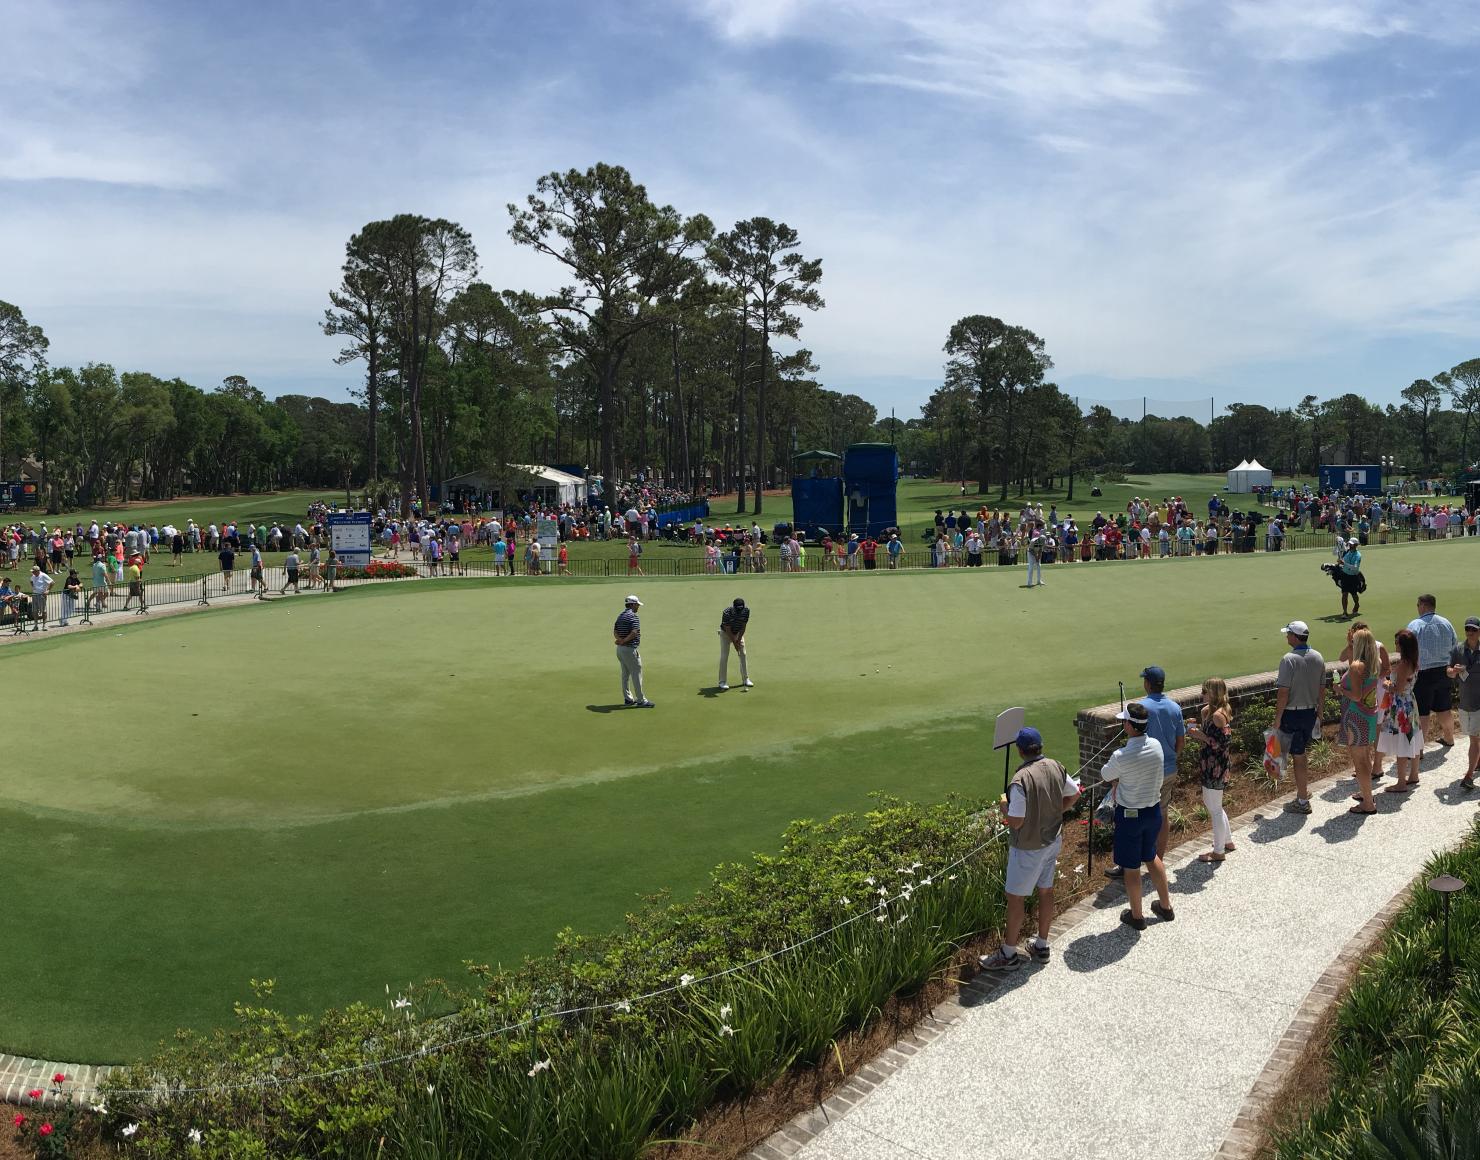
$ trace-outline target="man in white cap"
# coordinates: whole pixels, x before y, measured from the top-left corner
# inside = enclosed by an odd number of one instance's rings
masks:
[[[728,690],[727,676],[729,654],[732,646],[738,655],[743,688],[754,687],[748,676],[747,658],[744,637],[750,615],[750,611],[741,597],[735,597],[731,606],[723,609],[720,629],[721,647],[717,687],[721,691]]]
[[[1342,612],[1343,616],[1360,614],[1360,595],[1365,585],[1361,575],[1362,556],[1359,549],[1360,543],[1358,537],[1351,537],[1346,542],[1346,550],[1341,556],[1336,574],[1336,581],[1341,590]],[[1353,603],[1352,610],[1349,614],[1347,606],[1349,597]]]
[[[640,622],[637,610],[643,604],[634,593],[626,597],[624,609],[614,624],[614,641],[621,671],[621,677],[624,702],[628,707],[651,708],[655,705],[645,697],[642,682],[642,666],[639,652],[640,638]]]
[[[1320,738],[1320,711],[1325,681],[1325,662],[1321,654],[1308,646],[1310,630],[1305,621],[1293,620],[1283,628],[1290,649],[1281,660],[1277,675],[1276,726],[1291,762],[1296,788],[1296,797],[1284,807],[1291,812],[1310,815],[1312,808],[1309,800],[1307,748],[1312,741]]]

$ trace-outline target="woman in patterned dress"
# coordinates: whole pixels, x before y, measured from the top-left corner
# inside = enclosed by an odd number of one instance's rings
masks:
[[[1395,759],[1396,784],[1386,788],[1385,793],[1399,793],[1408,792],[1419,785],[1419,760],[1425,743],[1413,693],[1419,663],[1417,635],[1405,628],[1396,633],[1395,642],[1399,655],[1385,689],[1380,707],[1383,712],[1377,746],[1379,752],[1392,755]]]
[[[1358,793],[1352,796],[1358,804],[1348,810],[1353,814],[1375,814],[1377,810],[1372,797],[1372,751],[1378,738],[1379,718],[1377,696],[1381,665],[1377,644],[1370,630],[1364,628],[1354,631],[1350,643],[1350,664],[1339,685],[1343,701],[1338,738],[1348,749],[1358,784]]]
[[[1203,702],[1198,720],[1188,722],[1187,734],[1200,744],[1199,765],[1203,801],[1212,822],[1212,851],[1198,856],[1201,863],[1223,862],[1227,852],[1234,849],[1229,821],[1223,805],[1223,798],[1229,776],[1229,752],[1231,708],[1225,682],[1218,678],[1209,678],[1202,686]]]

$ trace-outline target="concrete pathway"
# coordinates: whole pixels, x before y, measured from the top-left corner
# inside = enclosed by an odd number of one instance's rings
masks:
[[[1364,927],[1411,884],[1430,854],[1463,838],[1476,817],[1480,794],[1465,794],[1455,785],[1464,772],[1464,740],[1446,755],[1435,747],[1423,762],[1422,785],[1409,795],[1376,793],[1380,814],[1360,819],[1345,813],[1354,783],[1346,776],[1313,786],[1315,813],[1309,817],[1283,812],[1281,799],[1243,816],[1234,830],[1239,849],[1219,866],[1195,861],[1209,843],[1205,835],[1180,846],[1168,860],[1175,920],[1138,933],[1119,923],[1124,893],[1114,886],[1062,915],[1050,965],[1026,967],[990,985],[981,978],[936,1012],[943,1024],[905,1042],[823,1106],[775,1135],[752,1154],[759,1160],[897,1160],[1047,1156],[1203,1160],[1218,1152],[1269,1061],[1293,1059],[1287,1028],[1297,1038],[1313,1020],[1307,996],[1324,1000],[1336,987],[1322,977]]]

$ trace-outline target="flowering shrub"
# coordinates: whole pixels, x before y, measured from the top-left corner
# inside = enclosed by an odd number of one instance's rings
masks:
[[[109,1077],[109,1137],[132,1128],[130,1152],[145,1156],[381,1155],[396,1156],[638,1157],[651,1139],[679,1136],[712,1102],[758,1091],[794,1066],[821,1063],[839,1036],[867,1025],[894,994],[916,991],[949,962],[958,944],[1001,920],[1002,847],[993,816],[962,800],[921,807],[886,799],[867,814],[793,823],[779,853],[717,868],[708,889],[686,903],[655,897],[617,932],[597,939],[562,931],[553,954],[503,972],[468,963],[475,986],[468,993],[429,990],[295,1020],[265,1007],[237,1007],[237,1026],[207,1035],[184,1031],[154,1058]],[[432,998],[454,1003],[453,1014],[435,1019],[411,1017]]]
[[[38,1104],[29,1112],[17,1111],[11,1117],[17,1143],[40,1160],[61,1160],[79,1154],[79,1149],[97,1138],[96,1122],[89,1119],[65,1088],[68,1077],[59,1071],[52,1077],[50,1094],[59,1101],[51,1108],[41,1107],[40,1102],[47,1093],[44,1089],[32,1089],[26,1095]]]
[[[413,565],[396,561],[373,561],[365,568],[353,567],[341,567],[338,572],[338,579],[376,579],[413,577],[418,574]]]

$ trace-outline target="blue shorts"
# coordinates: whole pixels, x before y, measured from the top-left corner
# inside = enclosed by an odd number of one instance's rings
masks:
[[[1288,737],[1287,752],[1291,755],[1300,755],[1305,753],[1308,745],[1315,736],[1318,730],[1317,711],[1312,709],[1286,709],[1282,714],[1279,725],[1279,732]]]
[[[1161,828],[1162,809],[1159,803],[1136,811],[1134,816],[1128,816],[1124,807],[1116,806],[1114,816],[1113,854],[1116,865],[1128,870],[1135,869],[1144,863],[1150,863],[1156,856],[1156,847]]]

